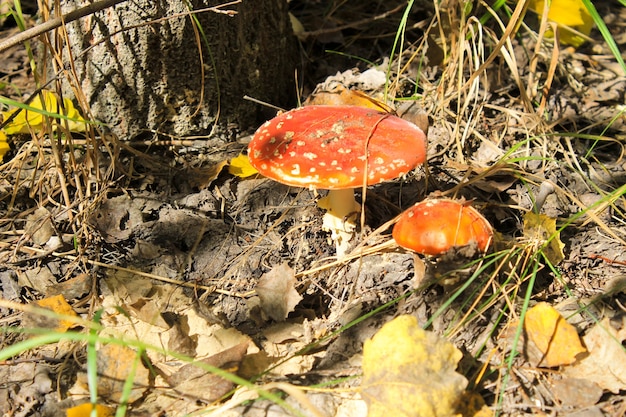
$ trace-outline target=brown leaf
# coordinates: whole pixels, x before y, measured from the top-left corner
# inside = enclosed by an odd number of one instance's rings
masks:
[[[248,355],[244,358],[242,362],[239,370],[238,375],[246,379],[250,379],[255,376],[260,374],[267,369],[274,363],[280,359],[270,356],[266,351],[261,351],[256,353]]]
[[[616,394],[626,389],[626,353],[622,344],[626,338],[626,318],[623,318],[617,329],[612,326],[610,319],[606,318],[596,324],[583,338],[590,354],[571,366],[565,369],[565,374],[570,377],[586,379],[594,382],[604,389],[608,390]]]
[[[603,394],[603,390],[594,382],[586,379],[572,378],[566,378],[552,381],[552,393],[559,402],[561,406],[568,407],[589,407],[597,403]]]
[[[200,168],[188,168],[183,175],[191,186],[199,189],[203,189],[209,186],[218,176],[224,167],[228,164],[228,160],[224,160],[212,165]]]
[[[132,402],[140,398],[149,385],[149,372],[143,365],[136,351],[128,347],[115,344],[107,344],[100,347],[97,352],[98,386],[98,393],[103,396],[113,401],[119,401],[121,397],[125,382],[136,363],[135,373],[133,377],[133,387],[128,402]]]
[[[45,264],[40,266],[36,266],[32,268],[17,271],[18,279],[18,285],[22,287],[29,287],[34,289],[43,294],[47,294],[48,288],[56,283],[56,277]]]
[[[64,282],[51,285],[46,289],[46,295],[50,296],[57,295],[63,295],[65,298],[70,300],[79,298],[88,293],[92,285],[92,276],[86,273],[82,273]]]
[[[105,240],[110,243],[114,243],[129,238],[135,227],[143,222],[143,217],[140,209],[138,203],[127,195],[126,194],[105,199],[97,211],[94,212],[90,220],[103,235]]]
[[[296,340],[302,340],[304,336],[304,326],[300,323],[283,322],[274,324],[264,329],[262,333],[266,340],[272,343],[278,344]]]
[[[260,278],[256,288],[261,304],[261,308],[268,317],[276,321],[284,321],[288,315],[302,299],[302,297],[295,288],[296,280],[294,272],[285,262],[265,274]]]
[[[42,245],[46,243],[54,233],[54,228],[51,219],[51,214],[45,207],[40,207],[27,217],[25,229],[27,234],[31,236],[33,242],[38,245]]]
[[[428,133],[430,123],[428,115],[424,109],[419,102],[415,101],[404,101],[397,105],[396,114],[403,119],[411,122],[416,125],[426,134]]]
[[[193,363],[185,365],[167,379],[169,384],[177,391],[183,394],[195,397],[207,401],[213,401],[219,399],[233,388],[233,383],[213,373],[209,372],[195,364]],[[236,373],[248,349],[249,343],[245,342],[234,346],[199,362],[222,369],[231,373]]]
[[[177,322],[173,323],[171,328],[168,330],[169,338],[167,346],[168,350],[189,356],[194,357],[196,353],[197,339],[198,339],[197,335],[191,336],[189,334],[189,327],[187,323],[186,324],[187,316],[179,317]]]
[[[487,406],[482,396],[475,392],[465,391],[462,395],[456,410],[460,413],[457,417],[463,416],[464,417],[492,417],[494,414],[492,410]]]
[[[393,110],[386,104],[358,90],[351,90],[347,89],[341,84],[332,85],[332,90],[328,91],[323,91],[317,92],[309,97],[305,103],[306,106],[311,105],[352,105],[374,109],[383,112],[392,112]]]
[[[126,309],[133,314],[136,318],[152,325],[167,329],[170,327],[166,322],[162,316],[162,301],[157,299],[151,299],[141,298],[133,303],[125,306]]]

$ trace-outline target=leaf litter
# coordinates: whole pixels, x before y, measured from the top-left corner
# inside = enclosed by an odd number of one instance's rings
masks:
[[[82,317],[91,318],[92,308],[103,307],[100,336],[134,340],[160,349],[99,345],[97,365],[103,376],[97,391],[110,398],[120,398],[126,376],[136,367],[132,399],[142,397],[134,412],[177,415],[220,406],[210,403],[233,389],[232,383],[174,356],[174,352],[237,374],[288,395],[287,404],[306,415],[364,416],[368,411],[358,387],[369,385],[371,376],[359,367],[368,362],[384,375],[374,383],[386,396],[399,393],[382,388],[408,376],[382,364],[401,348],[384,355],[409,333],[417,336],[426,325],[429,343],[407,345],[408,350],[422,347],[432,353],[423,361],[412,353],[407,361],[425,366],[423,374],[449,381],[453,395],[440,395],[419,376],[409,382],[408,404],[428,392],[440,402],[477,405],[467,415],[481,415],[483,396],[493,405],[515,334],[505,330],[497,339],[500,313],[515,318],[518,311],[509,312],[503,297],[459,327],[454,321],[468,313],[464,298],[499,287],[508,294],[527,289],[522,262],[502,263],[498,279],[470,283],[459,300],[446,301],[478,267],[449,259],[423,260],[395,248],[351,258],[344,264],[331,263],[332,248],[321,229],[315,191],[298,191],[254,177],[237,157],[245,145],[245,138],[233,146],[223,144],[224,153],[212,158],[180,148],[165,158],[164,168],[179,164],[178,174],[150,165],[155,159],[122,155],[133,163],[134,174],[97,197],[85,218],[91,247],[79,260],[48,255],[55,250],[70,253],[84,236],[69,227],[68,214],[53,204],[32,201],[33,188],[13,194],[14,183],[3,178],[2,189],[27,211],[18,215],[3,240],[2,298],[26,301],[59,295]],[[430,35],[423,68],[411,70],[408,82],[401,75],[393,88],[422,92],[418,114],[441,115],[437,108],[445,106],[448,117],[434,117],[429,126],[429,183],[421,170],[398,182],[368,190],[365,203],[367,214],[356,243],[370,249],[387,235],[377,228],[432,192],[472,199],[498,229],[502,245],[531,244],[539,247],[554,237],[543,252],[554,270],[541,263],[533,296],[522,336],[517,344],[525,355],[516,357],[511,375],[524,390],[507,390],[500,404],[504,415],[527,415],[553,408],[558,415],[582,410],[618,416],[624,385],[622,311],[624,288],[613,284],[623,271],[624,252],[616,237],[623,236],[623,199],[597,206],[624,178],[624,165],[619,156],[623,120],[615,103],[623,103],[624,79],[605,56],[601,45],[559,50],[558,93],[540,97],[544,90],[528,91],[537,101],[546,100],[546,116],[564,128],[601,124],[603,136],[595,143],[577,137],[530,141],[511,158],[516,142],[528,140],[533,122],[512,98],[519,93],[508,74],[492,74],[489,101],[461,108],[463,97],[432,83],[449,75],[436,57],[437,37]],[[32,350],[31,362],[3,362],[0,403],[27,416],[59,393],[77,393],[43,415],[61,415],[87,400],[85,350],[66,342]],[[339,72],[320,85],[316,94],[325,102],[341,97],[375,107],[387,74],[379,68]],[[224,403],[234,415],[286,415],[280,406],[241,386]],[[381,325],[402,312],[416,316],[419,322],[382,338],[386,348],[375,347]],[[8,323],[30,327],[42,326],[72,332],[75,328],[60,321],[33,321],[2,307]],[[542,207],[545,215],[530,215],[540,183],[546,179],[559,186]],[[560,230],[562,220],[589,207],[590,219],[601,219],[611,227],[597,229],[589,219]],[[571,311],[545,309],[545,304],[572,299],[585,303]],[[39,176],[36,165],[25,158],[20,180]],[[445,351],[455,358],[460,347],[464,359],[443,361],[444,373],[432,369]],[[40,177],[41,189],[58,187],[54,169]],[[516,44],[519,68],[532,68],[528,52]],[[548,69],[550,49],[541,48],[536,58]],[[27,337],[10,332],[3,341],[6,347]],[[70,312],[60,298],[49,307],[62,314]],[[389,301],[394,306],[377,315],[368,315]],[[478,396],[458,395],[468,383]],[[314,386],[331,382],[329,392],[316,392]],[[230,161],[231,174],[251,179],[232,178],[222,169]],[[449,405],[436,406],[436,412],[449,413]],[[542,72],[521,75],[546,80]],[[103,261],[94,270],[85,259]],[[337,32],[331,39],[344,40],[348,33]],[[440,337],[455,326],[448,343]],[[604,130],[606,120],[614,119],[611,128]],[[59,372],[58,363],[73,364]],[[470,379],[485,370],[487,377]],[[453,9],[441,15],[453,19]]]

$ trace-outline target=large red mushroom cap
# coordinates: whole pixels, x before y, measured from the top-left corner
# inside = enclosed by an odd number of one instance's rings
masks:
[[[288,185],[331,190],[362,187],[365,180],[368,186],[400,177],[424,162],[426,158],[426,138],[424,132],[413,124],[393,115],[358,106],[331,106],[315,105],[300,108],[286,112],[267,122],[258,129],[249,145],[249,162],[263,175]]]
[[[314,105],[300,108],[284,113],[267,122],[256,131],[249,145],[248,155],[250,162],[262,175],[288,185],[330,190],[328,195],[319,201],[319,206],[326,209],[323,222],[323,229],[330,231],[337,248],[337,256],[341,258],[346,253],[355,228],[354,215],[360,208],[354,198],[354,189],[401,177],[426,160],[426,138],[424,132],[413,124],[390,114],[358,106],[332,106]]]
[[[442,255],[454,247],[464,246],[474,243],[481,252],[486,252],[493,236],[493,232],[490,224],[478,211],[463,201],[457,201],[449,199],[430,199],[418,203],[401,214],[400,218],[393,228],[392,235],[397,244],[403,247],[425,255],[436,256]]]

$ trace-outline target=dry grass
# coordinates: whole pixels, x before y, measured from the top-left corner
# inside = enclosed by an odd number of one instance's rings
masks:
[[[559,95],[559,89],[576,82],[568,76],[571,54],[545,35],[550,26],[544,21],[528,25],[526,2],[518,2],[508,14],[483,4],[468,13],[465,1],[434,2],[428,19],[419,21],[412,15],[406,39],[421,34],[411,43],[398,43],[388,67],[389,82],[384,93],[390,102],[417,101],[431,119],[427,192],[476,200],[476,206],[490,212],[497,222],[513,218],[518,230],[503,229],[493,253],[435,277],[440,283],[461,272],[470,278],[461,286],[455,283],[426,325],[437,324],[452,305],[455,315],[445,321],[444,334],[453,339],[467,337],[467,327],[480,333],[480,341],[472,346],[471,354],[493,370],[477,376],[473,384],[493,394],[492,404],[508,415],[515,415],[517,407],[533,409],[528,405],[514,403],[520,399],[507,394],[507,385],[517,373],[517,353],[508,346],[493,346],[496,335],[521,318],[538,291],[549,291],[537,282],[550,273],[557,282],[560,278],[558,268],[545,259],[546,240],[531,240],[519,230],[523,213],[532,211],[539,186],[546,181],[555,186],[553,206],[561,229],[593,226],[620,245],[626,245],[626,230],[607,223],[624,217],[626,186],[616,186],[610,174],[603,175],[602,149],[619,154],[610,164],[622,161],[624,138],[610,129],[612,120],[588,121],[557,113],[551,100]],[[98,268],[127,269],[106,263],[101,251],[102,239],[90,221],[108,192],[124,193],[145,174],[135,171],[135,161],[151,158],[91,124],[83,135],[71,132],[62,119],[46,117],[42,127],[17,140],[11,159],[0,168],[0,198],[2,218],[2,261],[7,264],[33,262],[50,257],[65,261],[60,281]],[[308,32],[307,37],[338,36],[344,28],[351,30],[343,41],[345,50],[364,51],[362,41],[390,46],[404,11],[402,7],[380,9],[375,1],[358,6],[333,1],[320,17],[319,5],[306,3],[309,7],[299,17],[308,24],[322,18],[334,25]],[[349,257],[340,261],[316,260],[295,276],[312,281],[333,300],[332,308],[342,309],[355,299],[337,296],[347,291],[336,271],[369,256],[392,250],[386,232],[393,223],[393,218],[368,235]],[[42,65],[35,73],[35,83],[62,93],[58,79],[69,85],[84,118],[92,120],[87,100],[82,93],[72,63],[66,32],[61,27],[41,37]],[[215,294],[246,297],[248,288],[232,288],[229,268],[226,279],[209,286],[134,270],[135,274],[155,278]],[[72,243],[73,250],[62,252],[34,244],[32,239],[41,224],[50,222],[66,243]],[[316,410],[297,387],[273,382],[260,386],[262,390],[278,389],[297,397],[307,410]],[[229,263],[236,270],[250,252],[265,239],[271,228],[251,242],[248,250]],[[374,313],[403,302],[405,297],[417,297],[434,282],[427,281],[410,295],[403,295],[388,305],[376,306]],[[96,288],[78,304],[88,307],[87,317],[94,316],[98,294]],[[27,221],[39,206],[47,209],[49,214],[34,224]],[[581,201],[581,187],[600,195],[593,203]],[[573,191],[561,178],[563,171],[582,184]],[[233,408],[248,398],[243,395],[215,410]],[[313,43],[305,43],[305,57],[313,56]],[[353,326],[372,315],[366,315],[347,325]],[[609,220],[605,215],[607,208],[616,214]],[[483,13],[490,16],[486,23],[480,23]],[[325,281],[313,278],[323,273]],[[573,291],[564,283],[566,294]],[[25,299],[38,297],[31,293]],[[377,5],[371,10],[364,5]]]

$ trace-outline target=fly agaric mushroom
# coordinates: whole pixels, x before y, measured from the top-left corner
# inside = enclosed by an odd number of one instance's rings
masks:
[[[398,245],[424,255],[437,256],[445,253],[454,247],[464,246],[475,243],[478,250],[485,253],[491,241],[493,232],[490,224],[478,211],[466,203],[448,199],[429,199],[418,203],[401,214],[399,220],[394,226],[392,236]]]
[[[324,229],[330,231],[336,243],[337,257],[342,257],[346,252],[355,227],[353,214],[361,210],[354,198],[354,189],[401,177],[426,160],[426,136],[420,128],[411,123],[390,114],[358,106],[334,106],[314,105],[300,108],[286,112],[265,123],[255,133],[249,145],[248,155],[251,163],[261,174],[287,185],[329,190],[328,195],[317,204],[327,210],[324,219]]]

